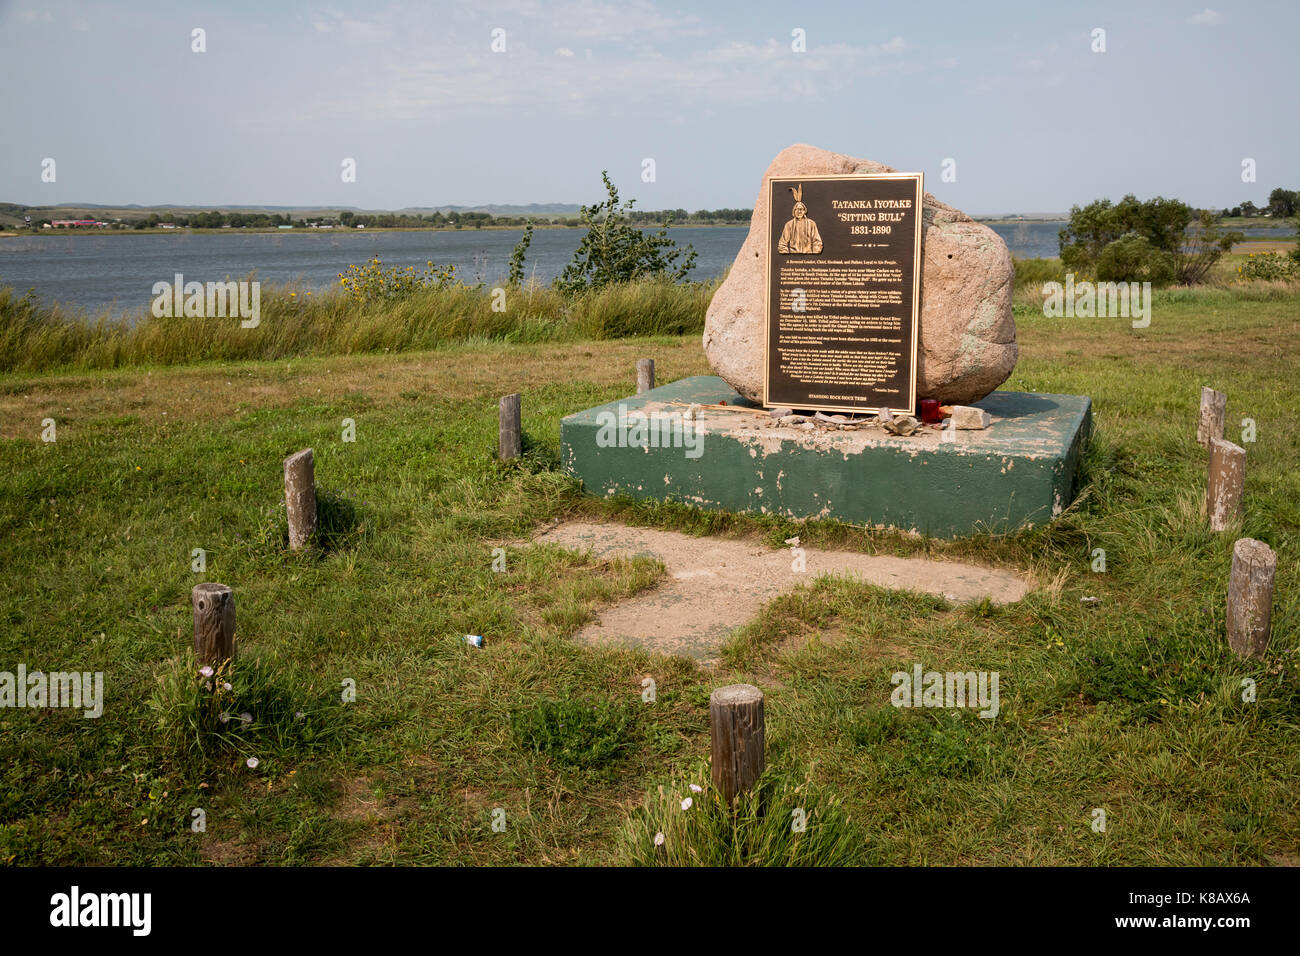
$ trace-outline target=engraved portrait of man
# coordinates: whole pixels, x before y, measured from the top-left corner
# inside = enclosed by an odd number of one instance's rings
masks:
[[[815,222],[807,216],[807,210],[802,200],[802,184],[796,187],[788,187],[794,196],[795,201],[792,213],[793,217],[785,224],[778,242],[777,252],[783,254],[816,254],[822,251],[823,243]]]

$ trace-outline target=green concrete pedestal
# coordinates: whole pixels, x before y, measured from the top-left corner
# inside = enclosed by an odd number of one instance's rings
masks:
[[[693,426],[683,418],[689,403],[752,406],[720,378],[699,376],[565,417],[561,423],[563,465],[591,494],[680,501],[708,509],[777,514],[797,518],[827,518],[942,537],[1001,531],[1048,522],[1073,500],[1078,459],[1091,426],[1091,402],[1084,396],[997,391],[976,404],[993,417],[989,429],[951,432],[952,442],[930,427],[911,437],[891,436],[878,427],[841,432],[776,425],[770,418],[740,411],[702,410]]]

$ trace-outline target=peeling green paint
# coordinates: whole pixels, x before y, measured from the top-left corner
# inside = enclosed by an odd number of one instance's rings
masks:
[[[887,435],[879,428],[850,431],[803,430],[740,411],[702,410],[697,424],[703,439],[702,454],[692,460],[679,448],[599,447],[596,442],[597,415],[626,410],[679,416],[690,403],[753,406],[717,377],[687,378],[642,394],[569,415],[561,421],[562,459],[567,471],[582,481],[587,492],[606,497],[621,493],[637,498],[684,501],[705,509],[770,513],[799,518],[832,517],[849,522],[946,537],[1010,529],[1052,520],[1074,497],[1078,457],[1091,425],[1091,404],[1088,397],[997,391],[976,404],[990,412],[993,424],[984,431],[956,431],[954,442],[941,442],[939,433],[930,429],[908,438]],[[773,463],[778,465],[774,483],[762,477]]]

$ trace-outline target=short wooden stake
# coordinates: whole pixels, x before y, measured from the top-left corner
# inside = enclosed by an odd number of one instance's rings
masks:
[[[285,494],[289,533],[289,544],[292,551],[305,547],[317,528],[317,505],[314,478],[314,458],[312,449],[308,448],[284,459]]]
[[[641,359],[636,362],[637,395],[655,388],[655,364],[653,359]]]
[[[1223,438],[1227,396],[1208,387],[1202,387],[1200,408],[1197,429],[1197,442],[1208,449],[1211,439]]]
[[[1220,438],[1211,438],[1206,503],[1206,509],[1211,531],[1223,531],[1241,515],[1246,458],[1246,451],[1239,446]]]
[[[730,806],[740,794],[749,790],[765,769],[765,751],[764,696],[761,690],[750,684],[737,684],[719,688],[713,691],[710,698],[711,753],[712,781]]]
[[[504,461],[519,457],[522,450],[521,425],[521,394],[515,393],[501,398],[499,404],[499,459]]]
[[[1267,544],[1250,538],[1242,538],[1235,541],[1228,589],[1226,622],[1229,644],[1237,655],[1263,659],[1270,637],[1276,563],[1276,554]]]
[[[193,643],[196,659],[200,666],[216,666],[235,657],[235,606],[232,588],[221,583],[200,583],[192,588],[193,627]]]

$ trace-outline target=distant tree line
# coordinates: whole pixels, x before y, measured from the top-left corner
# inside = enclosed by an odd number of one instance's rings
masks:
[[[1261,216],[1267,216],[1278,220],[1300,215],[1300,191],[1277,187],[1270,193],[1267,205],[1258,208],[1253,202],[1248,201],[1234,207],[1222,209],[1221,215],[1225,217],[1238,217],[1251,218]]]
[[[324,226],[343,228],[449,228],[522,227],[528,224],[579,227],[586,223],[581,213],[572,217],[545,217],[499,216],[477,211],[436,211],[426,214],[404,213],[358,213],[346,209],[333,216],[327,215],[293,218],[290,214],[209,210],[195,213],[154,212],[138,218],[115,221],[112,227],[140,230],[168,227],[205,229],[240,228],[264,229],[290,226],[301,228]],[[748,224],[752,210],[723,208],[690,212],[684,209],[649,211],[629,209],[623,211],[624,221],[634,225],[662,225],[670,222],[679,225]],[[53,220],[48,215],[32,221],[36,229]],[[19,219],[24,212],[22,207],[14,206],[12,215]]]

